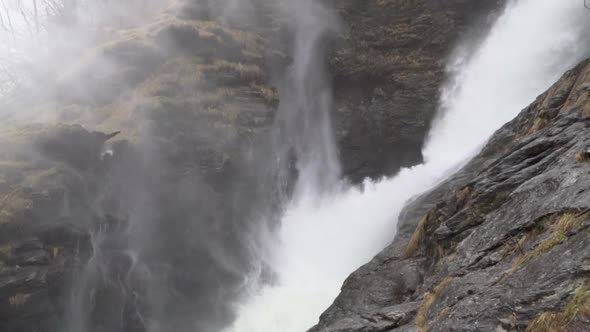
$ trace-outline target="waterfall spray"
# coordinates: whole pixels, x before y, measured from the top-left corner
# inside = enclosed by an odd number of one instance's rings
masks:
[[[339,30],[339,21],[334,11],[316,0],[303,0],[299,1],[282,1],[281,7],[286,17],[290,17],[287,25],[293,34],[292,63],[279,78],[279,87],[281,98],[277,122],[283,129],[282,135],[286,136],[287,146],[293,149],[297,163],[298,179],[295,196],[300,196],[331,187],[337,182],[340,175],[340,167],[337,156],[330,118],[332,103],[332,90],[324,62],[325,44],[333,34]]]
[[[430,189],[477,152],[495,130],[513,117],[566,70],[587,54],[588,46],[583,37],[589,26],[588,20],[580,11],[582,4],[575,0],[523,0],[510,2],[489,33],[470,56],[459,54],[450,63],[449,70],[454,78],[444,87],[441,99],[441,113],[431,132],[424,150],[427,163],[408,169],[404,169],[395,177],[377,182],[366,182],[362,188],[352,187],[335,194],[316,196],[296,195],[283,216],[276,238],[269,246],[274,255],[267,259],[278,277],[277,283],[254,289],[247,300],[238,306],[238,317],[230,331],[237,332],[300,332],[312,327],[321,313],[333,300],[346,276],[368,260],[391,241],[395,232],[397,216],[407,200]]]

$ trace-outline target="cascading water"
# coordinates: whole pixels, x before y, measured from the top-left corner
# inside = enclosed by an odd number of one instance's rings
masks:
[[[288,24],[293,34],[293,48],[292,52],[293,62],[281,76],[280,92],[281,98],[278,120],[284,128],[284,135],[289,140],[288,146],[292,148],[297,159],[297,168],[299,172],[299,179],[295,190],[301,193],[327,189],[336,183],[340,174],[340,167],[333,139],[330,118],[330,110],[332,102],[332,93],[326,69],[324,67],[322,44],[340,27],[336,14],[317,0],[302,0],[300,1],[280,1],[282,10],[291,14]]]
[[[277,277],[276,283],[258,287],[255,279],[249,298],[238,306],[238,317],[230,331],[237,332],[300,332],[312,327],[323,310],[330,305],[347,275],[370,259],[390,241],[395,233],[397,216],[408,199],[433,187],[469,158],[475,154],[497,128],[513,117],[571,66],[588,54],[588,43],[584,42],[584,34],[590,24],[581,2],[576,0],[523,0],[510,2],[489,33],[472,54],[455,56],[450,67],[455,79],[443,89],[441,100],[441,115],[432,130],[424,150],[426,163],[409,169],[404,169],[395,177],[377,182],[366,182],[362,188],[354,187],[327,195],[300,194],[296,193],[287,208],[274,241],[269,244],[273,256],[260,258],[267,260]]]

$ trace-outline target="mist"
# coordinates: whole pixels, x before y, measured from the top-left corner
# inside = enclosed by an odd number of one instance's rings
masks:
[[[575,1],[565,3],[558,0],[510,1],[484,37],[470,46],[458,45],[458,50],[473,50],[469,53],[457,51],[448,63],[448,83],[442,88],[438,120],[434,122],[423,151],[426,160],[424,164],[401,170],[396,176],[375,182],[367,180],[359,187],[343,186],[340,190],[328,194],[293,196],[282,217],[269,261],[277,275],[276,284],[253,285],[250,296],[238,305],[238,318],[229,332],[268,331],[305,331],[313,327],[324,310],[331,305],[349,274],[370,260],[391,242],[396,232],[398,216],[407,202],[434,187],[456,171],[478,152],[495,130],[514,117],[532,100],[541,93],[565,71],[583,59],[590,47],[584,36],[589,26],[588,20]],[[538,40],[532,45],[524,40]]]
[[[574,1],[532,0],[512,1],[480,40],[461,45],[447,63],[447,81],[441,88],[438,114],[423,150],[425,163],[400,170],[394,177],[352,185],[343,177],[333,126],[334,107],[332,82],[325,58],[349,30],[330,2],[317,0],[87,1],[29,1],[7,0],[0,2],[0,42],[8,46],[0,50],[0,114],[3,129],[0,139],[0,169],[8,180],[1,186],[34,214],[8,216],[30,221],[31,230],[39,224],[67,239],[67,246],[54,247],[54,257],[61,251],[71,252],[62,265],[69,271],[58,291],[64,294],[58,321],[49,322],[60,332],[174,331],[225,332],[305,331],[317,323],[320,313],[331,305],[347,276],[390,243],[396,232],[398,215],[408,200],[431,189],[467,162],[499,127],[512,118],[565,71],[590,51],[582,36],[589,26]],[[23,168],[26,176],[13,175]],[[27,190],[12,191],[19,185]]]
[[[299,197],[313,191],[328,190],[338,183],[339,165],[331,128],[331,88],[323,57],[330,43],[342,30],[336,13],[317,1],[138,1],[128,2],[54,1],[22,2],[3,2],[1,39],[10,47],[1,51],[2,70],[11,75],[4,75],[0,99],[4,129],[2,153],[4,159],[33,164],[35,172],[58,169],[67,181],[79,181],[73,186],[56,185],[54,208],[38,218],[45,224],[55,223],[81,234],[75,245],[73,261],[81,262],[67,281],[59,331],[70,332],[121,331],[218,331],[235,319],[234,303],[248,294],[252,272],[257,270],[256,283],[275,283],[275,273],[262,252],[270,248],[283,208],[295,191]],[[13,134],[20,132],[30,127],[16,149]],[[90,155],[80,153],[91,146]]]

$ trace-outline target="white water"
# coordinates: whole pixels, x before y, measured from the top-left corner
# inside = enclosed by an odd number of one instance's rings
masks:
[[[229,332],[303,332],[315,324],[319,316],[334,300],[345,278],[358,267],[369,260],[392,240],[396,229],[397,216],[408,199],[433,187],[474,154],[497,128],[512,118],[564,72],[588,54],[585,32],[589,30],[590,12],[585,10],[580,0],[523,0],[510,4],[472,56],[466,57],[460,55],[452,61],[451,69],[455,76],[454,82],[443,89],[441,104],[442,115],[432,130],[424,150],[426,163],[400,172],[397,176],[374,183],[367,182],[363,189],[352,187],[328,196],[308,194],[295,197],[287,209],[275,241],[269,244],[273,256],[261,258],[268,261],[278,277],[277,284],[258,287],[254,278],[249,298],[238,306],[238,317]]]

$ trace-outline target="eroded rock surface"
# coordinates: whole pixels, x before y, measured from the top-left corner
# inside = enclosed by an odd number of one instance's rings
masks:
[[[589,281],[590,239],[587,232],[590,225],[590,167],[587,150],[590,145],[590,93],[587,88],[590,77],[590,60],[586,60],[564,75],[562,79],[541,96],[515,119],[498,130],[481,153],[452,178],[410,204],[401,215],[399,231],[393,243],[370,262],[351,275],[343,285],[342,292],[331,307],[322,315],[320,323],[311,332],[400,331],[587,331],[590,319]],[[380,313],[388,308],[406,306],[413,308],[416,302],[420,303],[417,311],[407,310],[408,319],[396,320]]]
[[[107,222],[92,206],[96,199],[99,175],[106,170],[106,166],[99,153],[107,140],[113,136],[88,131],[80,126],[31,126],[15,129],[15,132],[4,132],[1,138],[3,148],[0,166],[0,274],[0,331],[54,331],[62,327],[71,292],[70,287],[92,254],[91,230],[101,227]]]
[[[231,319],[230,305],[247,269],[247,244],[240,236],[253,231],[243,224],[264,199],[278,200],[281,193],[268,190],[276,181],[268,168],[275,167],[269,134],[274,124],[280,97],[272,83],[273,72],[289,63],[286,41],[275,41],[285,33],[264,10],[256,11],[263,23],[234,25],[224,21],[200,1],[178,1],[141,25],[110,32],[54,80],[57,86],[18,115],[31,116],[26,122],[44,122],[19,127],[8,121],[2,123],[0,163],[0,331],[23,332],[144,331],[163,321],[169,325],[156,327],[168,331],[214,331]],[[420,160],[419,150],[434,112],[446,57],[470,20],[498,7],[498,1],[450,0],[432,5],[430,1],[341,0],[336,3],[349,32],[328,58],[335,85],[335,124],[345,176],[356,182],[367,176],[378,177]],[[343,328],[360,328],[368,321],[374,331],[411,323],[419,309],[420,299],[395,304],[382,294],[374,310],[338,323]],[[407,300],[420,285],[421,261],[387,267],[404,273],[404,277],[383,284],[391,290],[401,290]],[[381,284],[356,290],[360,296],[379,295]],[[49,121],[36,117],[47,113],[56,116]]]
[[[502,7],[503,1],[492,0],[488,1],[460,0],[441,1],[375,0],[338,0],[336,4],[347,26],[346,40],[328,57],[334,80],[336,106],[335,127],[340,149],[344,173],[356,182],[366,177],[378,177],[395,173],[400,167],[413,165],[422,161],[421,148],[438,104],[439,92],[445,77],[445,66],[452,50],[460,42],[459,38],[475,38],[486,26]],[[475,25],[481,30],[473,30]]]

